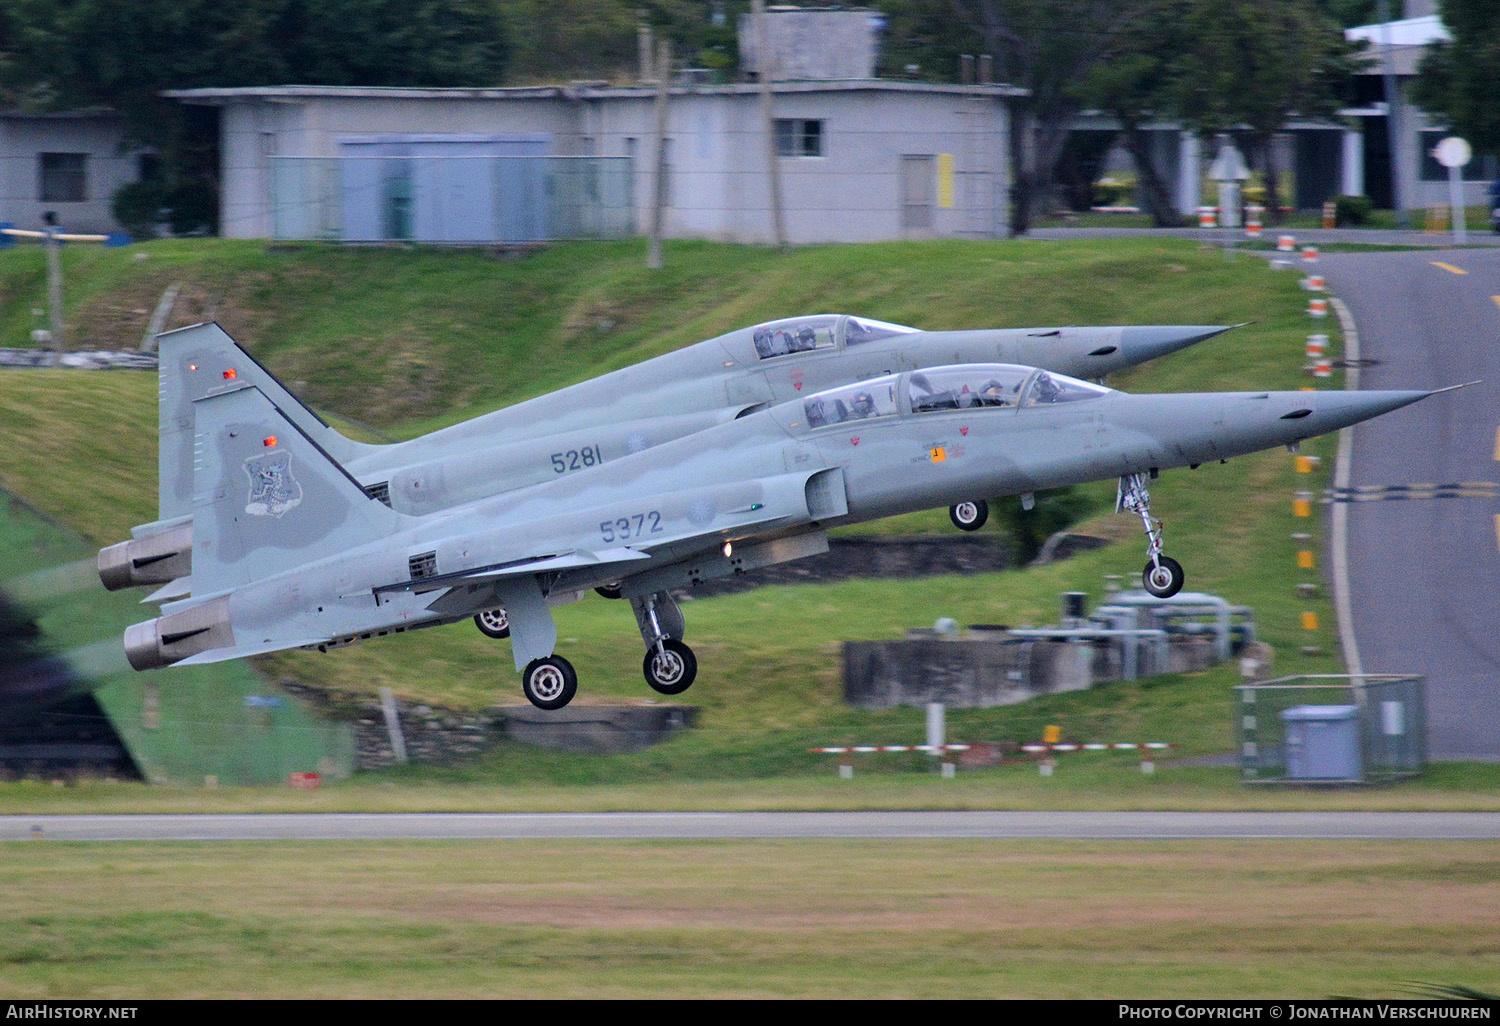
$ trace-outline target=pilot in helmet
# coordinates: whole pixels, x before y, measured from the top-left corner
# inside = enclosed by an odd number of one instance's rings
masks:
[[[796,333],[797,348],[800,350],[810,350],[815,348],[816,340],[815,333],[811,327],[803,325]]]
[[[865,391],[861,391],[853,396],[851,400],[852,413],[856,417],[865,418],[875,415],[875,406],[872,395]]]

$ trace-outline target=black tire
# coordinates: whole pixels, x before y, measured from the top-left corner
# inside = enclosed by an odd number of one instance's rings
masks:
[[[986,500],[974,500],[967,502],[959,503],[949,507],[950,518],[955,526],[964,531],[977,531],[986,524],[989,513]]]
[[[474,621],[479,630],[488,637],[495,639],[504,639],[510,636],[510,631],[507,612],[502,607],[483,611],[475,615]]]
[[[660,652],[655,644],[648,648],[643,661],[643,675],[652,689],[663,695],[677,695],[687,690],[695,680],[697,669],[696,656],[684,642],[669,638],[662,642]]]
[[[616,600],[622,597],[621,590],[619,585],[606,585],[604,586],[599,586],[594,589],[599,595],[607,599]]]
[[[1170,557],[1160,556],[1157,563],[1147,562],[1142,577],[1144,587],[1151,594],[1160,598],[1169,598],[1180,591],[1185,581],[1185,574],[1180,564]]]
[[[566,706],[576,694],[577,684],[576,672],[567,659],[554,655],[531,661],[523,672],[522,688],[526,698],[536,707],[546,710],[555,710]]]

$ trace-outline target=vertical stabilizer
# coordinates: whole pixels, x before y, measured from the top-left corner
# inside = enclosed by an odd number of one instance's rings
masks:
[[[204,396],[240,389],[249,384],[257,388],[316,444],[338,462],[345,464],[380,447],[352,441],[335,430],[294,396],[216,323],[204,323],[161,334],[159,341],[159,520],[169,521],[192,512],[193,472],[194,402]]]
[[[282,572],[384,538],[401,529],[408,519],[367,496],[355,480],[256,387],[242,385],[238,390],[210,394],[194,402],[196,425],[193,453],[193,594],[207,596]]]

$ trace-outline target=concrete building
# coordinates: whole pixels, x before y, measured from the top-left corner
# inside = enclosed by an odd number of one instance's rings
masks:
[[[457,243],[576,236],[556,229],[559,216],[604,226],[609,234],[639,234],[648,226],[654,170],[654,87],[577,86],[501,89],[431,89],[292,86],[180,90],[165,94],[184,102],[221,108],[221,233],[233,237],[409,238]],[[886,80],[774,82],[774,115],[787,238],[794,243],[853,242],[943,236],[993,237],[1006,230],[1008,105],[1018,91],[1003,85],[938,85]],[[766,137],[756,86],[685,84],[669,89],[665,234],[739,242],[771,240]],[[496,212],[517,210],[515,193],[531,188],[548,210],[503,230]],[[577,192],[596,208],[566,208],[555,200],[574,178],[585,180]],[[351,161],[381,159],[396,170],[350,172]],[[526,160],[549,160],[545,171],[520,172]],[[457,160],[442,172],[410,162]],[[624,204],[629,216],[622,221],[607,208],[612,201]],[[353,217],[352,209],[373,202],[380,210]]]
[[[1408,97],[1423,54],[1432,43],[1451,38],[1435,9],[1435,0],[1407,0],[1407,18],[1393,22],[1360,26],[1346,30],[1346,38],[1368,42],[1373,64],[1356,78],[1356,105],[1343,113],[1355,122],[1364,151],[1366,175],[1363,190],[1378,208],[1391,208],[1394,201],[1393,179],[1399,183],[1401,204],[1408,210],[1447,205],[1448,201],[1448,173],[1431,154],[1438,141],[1450,134],[1441,118],[1419,108]],[[1476,156],[1462,171],[1464,204],[1485,204],[1487,183],[1500,175],[1495,156]],[[1395,131],[1388,130],[1387,119],[1392,116],[1384,96],[1383,77],[1389,71],[1399,92]],[[1396,162],[1390,159],[1392,137],[1398,149]]]
[[[128,143],[123,121],[111,111],[102,109],[41,114],[0,111],[0,219],[24,228],[40,228],[44,212],[55,211],[59,224],[73,231],[106,233],[122,231],[110,212],[113,195],[121,186],[140,180],[150,155]]]

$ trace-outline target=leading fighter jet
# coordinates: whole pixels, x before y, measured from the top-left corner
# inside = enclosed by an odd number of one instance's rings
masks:
[[[1155,595],[1172,595],[1183,585],[1183,568],[1163,553],[1160,525],[1151,515],[1147,480],[1161,469],[1202,463],[1311,438],[1423,399],[1432,391],[1264,392],[1131,395],[1049,371],[1015,365],[983,364],[925,368],[832,388],[549,481],[421,516],[399,513],[370,495],[258,387],[246,385],[196,400],[192,516],[194,595],[165,605],[162,616],[127,629],[125,651],[135,669],[216,661],[293,648],[321,649],[461,619],[498,606],[508,613],[515,662],[526,698],[545,710],[567,705],[578,687],[573,666],[555,650],[557,633],[549,608],[610,582],[629,600],[646,647],[642,673],[657,692],[677,695],[693,682],[697,669],[671,589],[825,551],[828,528],[948,504],[968,494],[1012,495],[1110,477],[1118,478],[1118,508],[1140,516],[1149,540],[1144,584]]]
[[[335,430],[299,401],[218,326],[209,322],[160,335],[159,520],[133,529],[133,539],[100,550],[100,579],[111,590],[137,585],[163,585],[149,600],[168,601],[192,594],[192,537],[193,402],[204,396],[254,385],[368,492],[398,512],[417,516],[575,473],[818,390],[897,371],[951,363],[992,361],[1028,363],[1073,376],[1101,379],[1109,373],[1170,353],[1229,330],[1229,326],[1132,326],[1035,328],[929,332],[861,317],[829,314],[785,319],[744,328],[406,442],[389,445],[359,444]],[[954,524],[968,531],[981,527],[987,514],[983,500],[966,500],[949,508]],[[492,637],[508,636],[505,613],[497,609],[476,614],[476,625]]]

